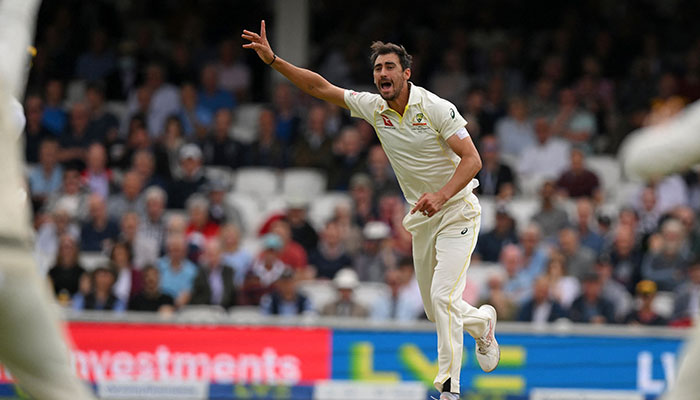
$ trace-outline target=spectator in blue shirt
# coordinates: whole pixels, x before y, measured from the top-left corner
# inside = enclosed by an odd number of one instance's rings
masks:
[[[198,273],[198,267],[193,263],[187,259],[187,248],[186,239],[183,234],[173,234],[167,238],[167,250],[166,255],[161,258],[158,263],[158,267],[161,277],[160,288],[163,293],[169,295],[175,299],[175,307],[179,308],[189,303],[194,280]]]
[[[32,198],[36,205],[41,205],[52,194],[57,192],[61,189],[63,173],[63,169],[57,161],[57,157],[59,148],[58,143],[55,139],[44,139],[39,146],[39,165],[32,167],[29,176],[29,186]]]
[[[221,109],[233,109],[236,105],[236,101],[232,93],[219,89],[218,84],[218,72],[214,65],[208,65],[203,68],[201,75],[201,79],[202,89],[199,94],[199,105],[208,110],[212,115]]]
[[[120,312],[126,310],[126,305],[123,301],[116,297],[113,291],[113,287],[116,280],[116,274],[114,270],[103,266],[94,270],[91,277],[91,290],[88,294],[79,293],[74,296],[72,305],[74,310],[108,310]]]
[[[57,79],[52,79],[46,84],[45,91],[45,105],[43,110],[42,125],[46,127],[49,131],[55,135],[62,135],[65,131],[67,126],[68,118],[67,114],[63,106],[63,83]]]

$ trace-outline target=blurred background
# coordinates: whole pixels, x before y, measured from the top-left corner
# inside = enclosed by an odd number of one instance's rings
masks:
[[[128,396],[174,377],[186,398],[347,398],[374,398],[426,398],[436,365],[435,333],[425,318],[413,272],[410,235],[400,225],[408,207],[371,126],[338,107],[319,102],[294,88],[242,46],[241,29],[257,30],[265,18],[272,48],[285,59],[320,73],[338,87],[373,91],[368,47],[375,39],[403,44],[413,57],[411,81],[453,102],[468,121],[468,130],[484,161],[477,192],[482,206],[482,226],[463,297],[472,304],[493,303],[503,324],[503,363],[494,374],[481,375],[467,346],[463,378],[464,398],[561,399],[593,389],[608,389],[601,399],[654,399],[672,381],[681,340],[700,315],[700,168],[648,182],[635,181],[624,172],[615,156],[622,140],[635,129],[667,119],[700,97],[700,38],[697,1],[494,1],[411,3],[337,2],[316,0],[222,1],[43,1],[37,26],[36,49],[25,99],[27,180],[33,203],[37,261],[66,313],[76,349],[76,369],[105,398],[174,398]],[[168,367],[145,376],[139,355],[168,351]],[[133,368],[119,370],[121,352]]]

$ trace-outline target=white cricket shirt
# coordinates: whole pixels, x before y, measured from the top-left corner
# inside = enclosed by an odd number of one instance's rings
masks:
[[[388,106],[387,102],[378,94],[345,90],[344,99],[353,117],[359,117],[372,124],[395,173],[406,200],[414,205],[423,193],[437,192],[447,183],[454,173],[461,158],[449,146],[445,141],[452,135],[465,128],[467,122],[458,112],[454,105],[430,92],[409,82],[410,90],[408,102],[402,116]],[[447,202],[466,197],[479,183],[475,178],[466,187]]]

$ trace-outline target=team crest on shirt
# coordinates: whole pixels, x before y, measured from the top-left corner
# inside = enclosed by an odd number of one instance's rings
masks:
[[[424,117],[423,113],[418,113],[414,118],[413,126],[418,126],[427,125],[427,122],[423,122],[425,118]]]

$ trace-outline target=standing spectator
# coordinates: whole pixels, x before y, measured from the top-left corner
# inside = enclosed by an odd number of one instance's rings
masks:
[[[688,269],[688,281],[679,286],[674,291],[675,297],[672,317],[674,322],[694,320],[700,317],[700,257],[691,263]]]
[[[339,270],[347,266],[352,265],[352,260],[347,253],[343,244],[343,239],[340,235],[340,228],[335,220],[327,222],[325,228],[321,234],[317,248],[309,254],[309,264],[316,269],[316,278],[327,279],[332,279]]]
[[[496,212],[496,222],[494,227],[491,231],[481,234],[478,240],[474,251],[476,255],[480,256],[483,261],[492,262],[497,262],[504,246],[518,243],[518,238],[516,232],[515,221],[510,215],[505,208],[499,207]]]
[[[201,190],[207,184],[207,180],[203,173],[202,162],[202,154],[200,148],[194,144],[186,144],[180,149],[179,154],[180,165],[182,173],[181,177],[173,181],[169,186],[168,192],[169,194],[168,202],[169,208],[176,208],[180,209],[184,208],[186,200],[193,194]]]
[[[577,298],[572,304],[569,315],[571,320],[575,322],[581,322],[597,324],[615,323],[614,305],[602,297],[602,285],[598,275],[594,272],[589,272],[583,276],[582,283],[582,295]]]
[[[596,257],[594,252],[589,248],[581,246],[579,237],[577,233],[573,228],[568,227],[563,229],[559,233],[559,250],[565,259],[566,269],[571,275],[580,279],[587,273],[593,272],[593,268]]]
[[[202,145],[202,149],[204,156],[204,163],[208,165],[229,167],[234,169],[242,165],[243,148],[242,144],[233,139],[229,135],[229,130],[232,124],[232,115],[230,109],[220,109],[215,113],[213,130]]]
[[[131,311],[143,311],[165,313],[171,313],[174,309],[174,301],[172,297],[162,292],[160,288],[160,273],[158,269],[150,265],[145,267],[142,272],[143,278],[143,290],[135,295],[129,302],[128,309]]]
[[[204,252],[200,258],[202,267],[200,268],[197,276],[194,280],[190,304],[201,304],[218,305],[228,309],[236,304],[236,293],[234,285],[234,273],[233,269],[222,262],[222,249],[218,238],[209,240],[204,244]]]
[[[324,316],[345,317],[366,318],[369,314],[368,310],[354,299],[354,291],[359,285],[359,281],[357,275],[353,269],[346,268],[339,271],[333,279],[333,284],[337,292],[337,298],[324,306],[320,314]]]
[[[387,296],[379,298],[372,306],[370,312],[371,318],[375,320],[384,320],[411,321],[419,319],[424,313],[423,307],[420,298],[420,291],[414,275],[413,259],[409,257],[402,259],[399,263],[399,268],[388,270],[385,279],[386,284],[389,286],[390,292]]]
[[[683,226],[677,219],[668,219],[661,226],[660,234],[653,235],[649,240],[649,249],[642,262],[641,269],[642,278],[653,281],[658,285],[659,290],[672,291],[682,284],[686,277],[686,271],[690,261],[686,240],[686,234]]]
[[[167,250],[165,255],[159,260],[158,267],[161,278],[160,286],[163,293],[167,294],[173,297],[176,308],[180,308],[188,303],[190,299],[194,280],[198,273],[198,267],[186,258],[187,251],[185,235],[180,234],[173,234],[168,236],[167,241]]]
[[[488,135],[481,138],[480,145],[480,152],[483,162],[482,169],[477,173],[476,177],[480,184],[477,188],[477,193],[489,196],[496,196],[500,199],[509,199],[514,195],[515,189],[515,179],[512,170],[508,165],[501,163],[498,140],[493,136]]]
[[[118,238],[119,232],[119,225],[107,214],[107,207],[103,198],[97,194],[92,194],[88,200],[89,216],[88,220],[81,225],[81,246],[82,250],[96,252],[103,251],[110,248],[113,242]]]
[[[559,190],[566,196],[573,198],[579,198],[583,197],[594,198],[600,198],[600,185],[598,176],[585,167],[585,159],[584,152],[579,148],[573,147],[570,153],[570,168],[562,173],[559,177],[556,184]]]
[[[66,305],[74,295],[78,292],[80,280],[86,270],[80,265],[79,258],[79,249],[77,240],[69,234],[63,234],[59,239],[59,245],[55,265],[50,269],[48,274],[55,294],[62,305]]]
[[[197,90],[195,86],[191,83],[186,83],[182,85],[180,94],[182,105],[178,115],[182,123],[184,133],[189,139],[203,137],[212,125],[214,118],[214,113],[207,108],[199,104]]]
[[[89,144],[85,158],[86,169],[82,173],[82,178],[84,185],[90,193],[98,194],[105,199],[109,198],[112,181],[112,172],[107,167],[107,155],[105,147],[100,143],[95,143]]]
[[[393,250],[391,244],[391,229],[389,225],[383,222],[377,221],[371,221],[366,224],[362,232],[364,237],[362,251],[354,257],[354,269],[358,274],[361,281],[366,282],[383,282],[386,276],[387,271],[397,267],[397,255]]]
[[[561,318],[565,318],[567,314],[563,307],[556,301],[550,298],[550,288],[547,276],[540,276],[534,281],[531,298],[522,305],[518,312],[518,321],[529,322],[537,324],[544,324],[549,322],[553,322]]]
[[[198,96],[198,104],[208,110],[213,115],[222,109],[231,110],[236,106],[236,100],[231,92],[220,89],[219,84],[219,77],[216,65],[210,64],[203,67],[201,74],[201,89]]]
[[[533,145],[535,141],[533,126],[528,117],[526,102],[520,98],[513,98],[509,103],[508,116],[504,117],[497,122],[495,129],[496,136],[501,145],[502,155],[517,159],[523,150]]]
[[[559,231],[568,225],[568,214],[558,204],[554,182],[550,181],[545,181],[542,186],[540,192],[540,210],[531,218],[541,227],[543,235],[546,239],[550,239],[556,236]]]
[[[144,87],[132,92],[127,102],[129,110],[133,113],[137,111],[139,107],[138,91],[143,90],[150,94],[150,101],[147,101],[147,124],[148,131],[151,137],[155,138],[160,136],[164,130],[166,119],[170,116],[177,113],[180,108],[180,98],[179,93],[176,87],[166,82],[165,70],[163,66],[157,63],[152,63],[146,66]]]
[[[273,291],[263,296],[260,303],[263,314],[268,315],[272,315],[289,316],[313,314],[314,312],[312,305],[308,298],[298,291],[298,286],[297,279],[294,272],[289,269],[285,269],[276,282]]]
[[[234,224],[228,224],[222,226],[220,230],[220,238],[222,246],[222,262],[233,269],[234,273],[234,281],[236,288],[240,288],[243,284],[244,279],[250,270],[253,262],[253,256],[246,250],[240,247],[240,231]]]
[[[663,326],[668,324],[667,320],[656,313],[652,307],[657,290],[657,285],[653,281],[643,280],[636,285],[636,291],[637,295],[640,300],[639,306],[625,317],[624,323],[629,324],[633,324],[657,326]]]
[[[48,138],[43,140],[39,146],[39,164],[31,168],[28,179],[29,187],[33,203],[37,209],[41,207],[51,195],[58,192],[61,187],[63,175],[63,169],[57,161],[58,147],[58,142],[54,139]]]
[[[116,278],[115,272],[111,269],[107,267],[99,267],[91,273],[91,290],[86,294],[79,293],[74,297],[72,306],[74,310],[92,310],[115,311],[119,312],[126,310],[126,304],[114,295],[113,288]]]
[[[40,96],[36,95],[28,94],[24,104],[26,123],[24,131],[25,141],[25,161],[30,164],[36,163],[39,159],[40,145],[44,140],[57,137],[45,127],[42,121],[43,115],[43,101]]]
[[[570,160],[570,147],[567,142],[557,137],[552,137],[551,130],[551,124],[547,117],[540,116],[534,119],[534,129],[536,140],[531,146],[524,148],[518,161],[517,168],[519,174],[522,179],[535,182],[538,182],[544,179],[555,179],[569,166]]]

